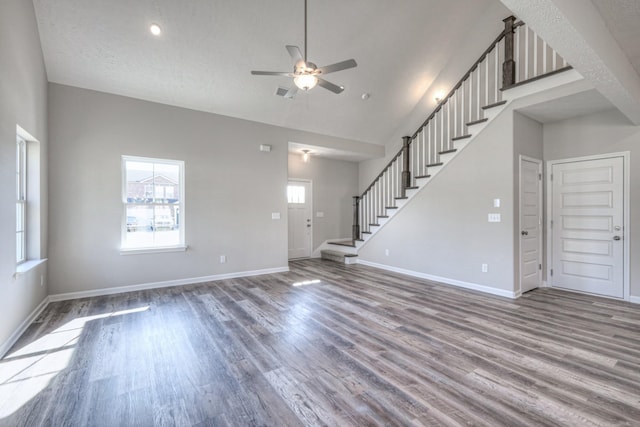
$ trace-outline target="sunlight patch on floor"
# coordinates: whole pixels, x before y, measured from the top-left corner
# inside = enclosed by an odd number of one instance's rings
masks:
[[[321,282],[321,280],[317,279],[313,280],[309,280],[298,282],[293,283],[292,286],[296,287],[308,285],[312,284],[316,284]]]
[[[12,414],[46,388],[56,376],[68,367],[74,353],[76,346],[84,328],[90,321],[123,315],[147,311],[150,306],[143,306],[138,308],[76,318],[38,339],[7,355],[0,362],[0,420]]]

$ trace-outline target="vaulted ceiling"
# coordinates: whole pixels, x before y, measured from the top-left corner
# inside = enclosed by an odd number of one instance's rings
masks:
[[[523,14],[533,6],[529,0],[398,0],[309,0],[308,41],[309,60],[323,66],[353,57],[359,67],[330,74],[326,79],[346,88],[340,96],[318,87],[307,93],[300,92],[291,100],[274,95],[278,87],[288,88],[292,83],[288,77],[251,76],[250,70],[292,70],[292,61],[284,47],[288,44],[304,47],[304,0],[33,0],[36,12],[48,79],[52,82],[80,87],[364,142],[386,144],[402,120],[416,111],[424,95],[452,57],[463,48],[471,30],[487,10],[506,16],[510,13],[502,3]],[[636,0],[591,0],[602,20],[635,69],[640,73],[640,25],[640,2]],[[158,23],[163,31],[160,37],[153,37],[148,30],[151,23]],[[579,3],[587,0],[546,0],[547,3]],[[501,30],[501,21],[488,24],[495,27],[495,35]],[[469,65],[477,57],[469,57]]]
[[[372,143],[384,143],[403,117],[409,114],[465,38],[471,25],[489,6],[499,4],[498,0],[309,0],[308,59],[321,66],[352,58],[357,61],[359,67],[328,75],[326,79],[346,88],[340,96],[318,87],[307,93],[299,92],[292,101],[275,95],[277,87],[289,88],[291,78],[252,76],[250,70],[292,70],[293,64],[285,48],[287,44],[304,47],[304,0],[34,0],[49,81],[271,124]],[[158,23],[163,29],[161,37],[155,39],[149,32],[150,23]],[[502,22],[494,22],[496,35],[500,30]],[[364,93],[370,94],[367,100],[361,99]]]

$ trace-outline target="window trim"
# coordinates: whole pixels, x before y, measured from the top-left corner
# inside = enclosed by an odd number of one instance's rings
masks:
[[[122,207],[121,230],[121,240],[120,255],[169,252],[185,251],[188,247],[185,243],[185,178],[185,162],[181,160],[164,159],[156,158],[122,155],[121,164],[121,199]],[[155,246],[143,247],[133,247],[125,245],[127,234],[127,206],[134,205],[140,205],[140,203],[131,203],[127,202],[127,176],[126,165],[127,161],[147,163],[175,165],[179,167],[178,188],[179,188],[180,200],[178,206],[180,214],[180,220],[178,224],[179,238],[179,243],[174,245]],[[162,203],[151,203],[143,204],[146,206],[162,205]]]
[[[17,207],[22,205],[20,222],[22,225],[21,230],[18,230],[18,220],[16,223],[16,265],[24,264],[27,260],[27,197],[27,141],[19,135],[16,135],[16,219],[17,221]],[[21,256],[17,255],[17,245],[20,244]]]

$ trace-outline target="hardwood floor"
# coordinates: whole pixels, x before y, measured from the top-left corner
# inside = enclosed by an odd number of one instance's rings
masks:
[[[640,425],[640,307],[629,303],[548,289],[535,290],[516,300],[495,297],[357,265],[346,265],[318,260],[292,261],[291,272],[55,303],[51,304],[0,363],[0,425],[7,426],[184,426],[407,425],[466,425],[507,426],[560,425],[583,426]]]

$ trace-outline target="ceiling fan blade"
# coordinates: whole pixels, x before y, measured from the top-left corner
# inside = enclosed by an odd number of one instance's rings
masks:
[[[287,72],[282,72],[262,71],[251,71],[252,76],[253,75],[261,75],[278,76],[282,76],[293,77],[293,73]]]
[[[339,94],[345,89],[341,87],[327,81],[321,78],[317,77],[318,83],[320,86],[333,92],[337,94]]]
[[[350,59],[341,62],[318,68],[318,69],[322,74],[326,74],[347,69],[356,67],[358,65],[354,59]]]
[[[289,89],[285,94],[284,97],[290,99],[291,99],[296,95],[298,91],[298,87],[296,85],[292,85]]]
[[[304,61],[304,58],[298,46],[288,45],[286,45],[286,49],[287,49],[294,63],[295,64],[296,64],[301,61],[305,62]]]

